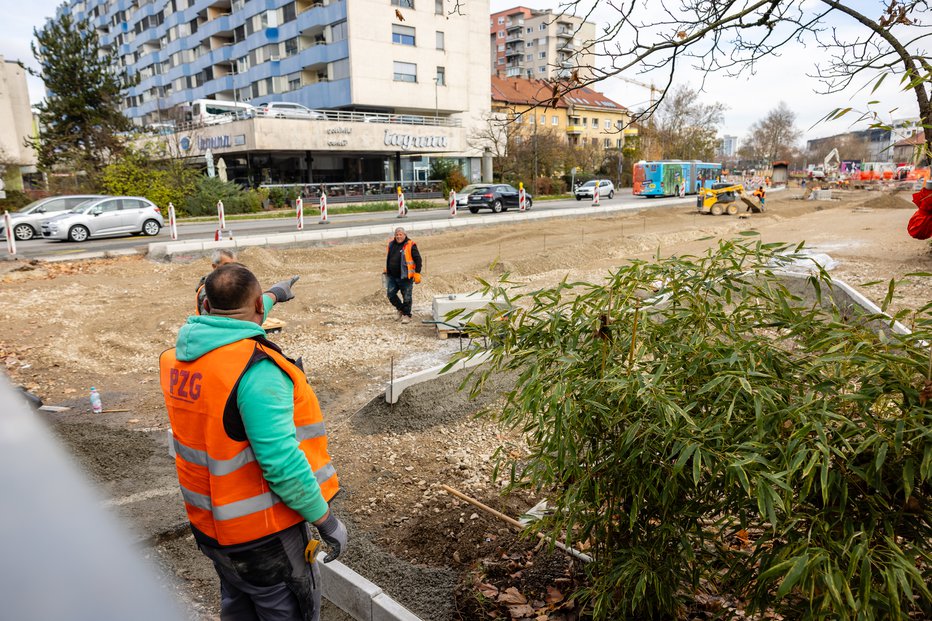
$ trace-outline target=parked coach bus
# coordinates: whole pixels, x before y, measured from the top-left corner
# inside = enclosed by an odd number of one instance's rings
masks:
[[[713,183],[719,180],[722,173],[722,164],[697,161],[669,160],[662,161],[640,161],[634,165],[633,174],[633,194],[639,196],[676,196],[682,194],[696,194],[701,187],[711,188]]]

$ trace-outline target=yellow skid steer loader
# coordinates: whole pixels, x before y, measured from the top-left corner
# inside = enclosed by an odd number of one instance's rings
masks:
[[[763,207],[745,192],[743,185],[739,184],[715,183],[711,189],[705,188],[700,189],[697,199],[697,207],[698,211],[705,214],[720,215],[727,213],[729,215],[736,215],[739,210],[738,200],[745,204],[747,209],[755,213],[763,213]]]

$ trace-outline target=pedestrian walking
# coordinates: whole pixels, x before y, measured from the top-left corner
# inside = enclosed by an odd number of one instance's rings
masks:
[[[403,227],[395,228],[393,239],[388,244],[384,273],[388,300],[396,310],[397,316],[401,323],[406,324],[410,322],[412,314],[413,285],[420,283],[423,264],[422,258],[414,241],[408,238]]]
[[[346,526],[330,511],[329,503],[340,488],[327,448],[327,438],[319,403],[301,367],[268,339],[261,325],[271,305],[293,299],[292,280],[284,281],[263,292],[256,277],[245,267],[236,263],[219,266],[205,280],[208,314],[191,316],[179,332],[176,345],[160,356],[160,381],[172,430],[176,467],[186,512],[198,548],[212,561],[221,581],[221,620],[230,621],[277,619],[283,621],[318,621],[320,613],[321,579],[314,555],[317,543],[308,524],[313,524],[330,551],[323,562],[338,558],[347,546]]]

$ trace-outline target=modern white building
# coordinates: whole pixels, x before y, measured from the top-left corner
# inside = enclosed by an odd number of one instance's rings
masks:
[[[186,157],[201,157],[209,147],[214,157],[224,157],[229,176],[253,183],[296,183],[416,179],[425,177],[432,157],[459,159],[468,178],[479,179],[481,148],[470,136],[480,131],[491,109],[488,69],[488,0],[465,3],[452,15],[443,0],[72,0],[61,9],[89,22],[97,31],[105,51],[115,57],[120,68],[139,80],[126,94],[125,113],[139,125],[177,130],[173,139]],[[324,112],[325,120],[256,118],[196,127],[181,125],[184,107],[201,98],[250,103],[289,102]]]
[[[36,172],[37,156],[33,149],[25,145],[26,138],[35,135],[32,112],[30,105],[25,71],[22,65],[16,61],[5,60],[0,55],[0,165],[3,169],[3,179],[6,190],[23,190],[22,175]]]
[[[722,138],[721,153],[723,157],[730,158],[735,156],[737,151],[737,146],[738,140],[737,136],[729,135],[723,135]]]

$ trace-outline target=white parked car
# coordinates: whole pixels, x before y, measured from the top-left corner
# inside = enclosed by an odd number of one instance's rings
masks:
[[[159,208],[146,198],[125,196],[112,197],[108,196],[85,201],[70,211],[58,215],[42,222],[41,228],[42,238],[50,240],[66,240],[76,242],[82,242],[92,237],[108,236],[126,234],[143,234],[151,236],[157,235],[165,223]]]
[[[481,187],[486,187],[490,184],[470,184],[455,193],[457,207],[467,207],[469,194]]]
[[[15,212],[11,213],[11,224],[17,241],[26,241],[39,236],[42,221],[50,219],[53,215],[67,211],[92,198],[98,198],[103,195],[68,195],[43,198],[29,204]],[[4,222],[0,218],[0,235],[5,237]]]
[[[299,104],[286,102],[264,102],[256,104],[256,115],[261,116],[277,118],[309,119],[320,120],[326,120],[327,115],[319,111],[313,110]]]
[[[605,179],[593,179],[577,187],[574,192],[576,200],[581,200],[585,198],[593,199],[596,183],[598,183],[599,191],[599,198],[606,197],[610,199],[614,197],[614,186],[612,181]]]

